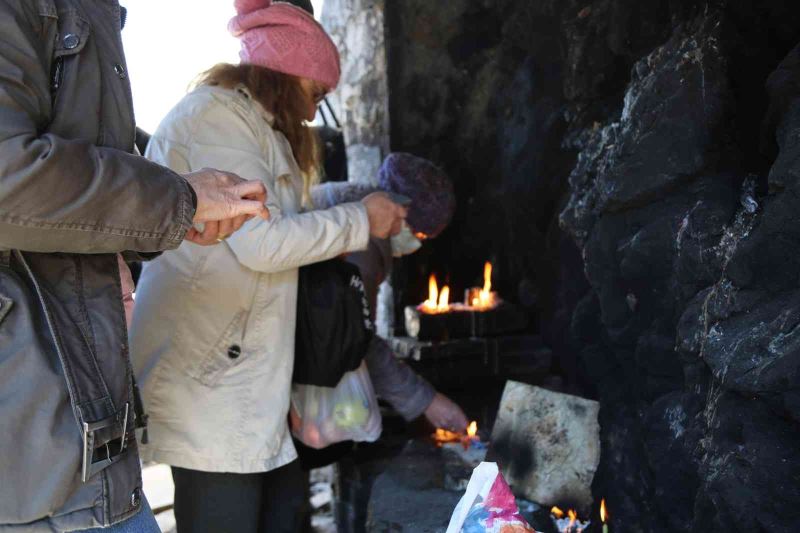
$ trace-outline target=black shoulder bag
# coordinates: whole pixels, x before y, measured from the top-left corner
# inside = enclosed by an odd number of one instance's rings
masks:
[[[363,359],[374,333],[362,279],[358,268],[340,259],[332,259],[299,268],[295,358],[293,381],[300,384],[335,387],[345,373],[356,369]]]

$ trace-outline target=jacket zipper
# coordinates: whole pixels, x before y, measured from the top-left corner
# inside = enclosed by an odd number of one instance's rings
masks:
[[[64,66],[63,55],[55,59],[52,69],[51,76],[51,82],[50,87],[53,100],[55,100],[55,95],[58,90],[63,82]]]

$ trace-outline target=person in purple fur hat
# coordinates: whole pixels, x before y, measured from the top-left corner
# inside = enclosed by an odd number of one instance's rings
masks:
[[[423,239],[436,237],[451,221],[456,205],[452,182],[444,171],[428,160],[409,153],[395,152],[386,157],[378,173],[378,184],[381,189],[406,196],[412,200],[406,222],[413,230],[416,236]]]
[[[383,191],[395,195],[394,200],[400,203],[407,203],[408,214],[400,233],[387,239],[371,239],[367,250],[348,254],[347,260],[360,268],[374,320],[378,286],[390,275],[393,257],[401,257],[416,252],[421,246],[421,241],[437,237],[449,224],[455,211],[456,201],[452,183],[445,172],[428,160],[408,153],[391,153],[385,159],[378,172],[378,186],[349,182],[327,182],[312,188],[311,199],[316,208],[322,209],[349,202],[354,202],[375,191]],[[467,419],[460,407],[436,390],[420,376],[396,358],[385,340],[377,338],[366,355],[367,366],[378,396],[384,399],[408,421],[423,415],[434,426],[459,431],[466,430]]]
[[[391,238],[393,256],[398,257],[415,252],[421,245],[420,241],[437,237],[449,224],[455,211],[456,203],[452,182],[446,173],[429,160],[409,153],[393,152],[386,157],[377,174],[378,186],[365,183],[343,182],[327,182],[316,186],[312,192],[312,200],[315,206],[319,208],[350,202],[359,201],[369,193],[380,191],[388,192],[394,195],[393,199],[401,203],[407,203],[408,214],[400,234]]]

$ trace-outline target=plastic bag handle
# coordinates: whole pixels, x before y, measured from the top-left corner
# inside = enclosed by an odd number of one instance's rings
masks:
[[[460,533],[463,526],[474,504],[478,502],[479,497],[481,501],[486,499],[499,473],[497,463],[489,462],[482,462],[474,469],[465,492],[454,510],[449,524],[446,533]]]

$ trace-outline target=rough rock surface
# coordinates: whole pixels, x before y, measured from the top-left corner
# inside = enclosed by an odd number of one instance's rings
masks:
[[[434,450],[430,444],[414,441],[410,441],[402,453],[374,483],[367,513],[366,531],[375,533],[386,532],[443,533],[446,529],[453,511],[463,493],[444,489],[444,464],[439,450]]]
[[[597,421],[598,407],[597,402],[509,380],[506,385],[492,432],[490,460],[498,463],[505,478],[516,494],[547,507],[559,505],[576,509],[586,517],[593,504],[591,486],[600,458],[599,426]]]
[[[411,287],[410,293],[397,292],[402,304],[421,301],[429,272],[448,274],[455,293],[478,282],[483,259],[495,261],[495,284],[503,296],[528,308],[557,356],[568,386],[600,401],[602,457],[593,485],[594,498],[606,497],[618,531],[789,532],[800,531],[800,159],[800,52],[792,49],[800,42],[800,5],[792,2],[729,1],[545,0],[454,0],[444,3],[407,0],[386,5],[392,149],[409,150],[438,161],[454,176],[459,203],[453,226],[436,243],[412,257],[395,287]]]

